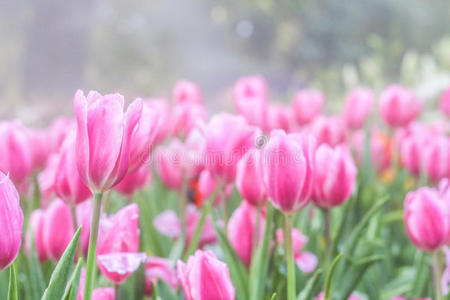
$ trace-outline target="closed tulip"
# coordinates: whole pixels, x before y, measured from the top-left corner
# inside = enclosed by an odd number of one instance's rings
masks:
[[[167,259],[158,257],[148,257],[145,263],[145,294],[150,297],[153,295],[153,289],[152,285],[157,284],[157,280],[162,280],[175,290],[177,289],[178,285],[175,269],[171,265],[171,261]]]
[[[125,116],[123,112],[124,100],[120,94],[111,94],[103,96],[96,92],[91,92],[85,97],[82,91],[79,90],[75,95],[74,100],[74,106],[77,119],[77,134],[76,143],[77,165],[80,176],[93,193],[101,193],[110,189],[122,180],[128,171],[129,166],[130,146],[130,140],[141,115],[142,107],[142,103],[139,99],[130,104]]]
[[[147,99],[144,103],[144,105],[153,109],[158,112],[158,123],[154,142],[155,144],[163,142],[166,138],[170,132],[171,120],[171,114],[169,105],[167,100],[155,98],[150,98],[152,99]]]
[[[55,179],[60,157],[58,154],[52,154],[49,158],[46,165],[45,169],[39,173],[38,178],[39,187],[41,196],[41,207],[46,208],[51,200],[52,200],[55,194]]]
[[[305,247],[308,240],[309,239],[305,236],[298,230],[294,228],[292,231],[292,240],[293,244],[292,244],[295,262],[299,269],[306,273],[310,273],[315,270],[318,262],[317,257],[313,254],[309,252],[304,250],[304,246]],[[279,229],[276,233],[277,241],[280,245],[284,243],[284,235],[283,231]]]
[[[444,135],[440,135],[430,139],[427,145],[423,151],[424,169],[430,179],[436,182],[446,177],[450,177],[450,138]]]
[[[173,96],[175,104],[187,103],[190,104],[203,104],[203,97],[200,89],[198,85],[193,82],[185,80],[181,80],[176,83],[173,92]]]
[[[296,136],[287,135],[282,130],[273,131],[268,142],[263,149],[263,173],[266,192],[269,199],[275,207],[285,213],[292,213],[298,211],[308,204],[310,200],[313,187],[314,177],[313,169],[314,155],[314,140],[307,138],[303,145]]]
[[[115,292],[113,288],[109,287],[106,287],[102,288],[98,288],[94,290],[93,291],[92,296],[92,300],[115,300]]]
[[[47,128],[49,139],[49,144],[52,152],[54,153],[59,151],[61,146],[65,140],[68,134],[76,130],[76,121],[72,119],[64,117],[59,117],[53,121],[48,129]]]
[[[439,106],[440,109],[442,113],[448,117],[450,117],[450,87],[445,90],[440,99]]]
[[[318,145],[325,144],[332,146],[332,147],[343,143],[346,141],[347,133],[347,129],[345,124],[343,120],[339,117],[331,117],[321,116],[314,121],[311,128],[312,132],[316,136]]]
[[[47,131],[33,128],[28,128],[26,131],[28,139],[28,143],[33,146],[30,149],[31,155],[31,159],[32,163],[31,164],[32,170],[38,170],[43,168],[46,164],[48,158],[51,152],[50,144],[48,140],[49,140],[49,135]]]
[[[47,248],[44,240],[43,231],[44,233],[45,213],[41,209],[37,209],[32,212],[29,219],[29,226],[26,239],[26,248],[29,252],[31,248],[31,243],[32,241],[31,237],[33,237],[35,249],[38,259],[42,262],[48,259]]]
[[[375,101],[375,95],[373,91],[369,89],[363,88],[356,88],[351,92],[347,98],[344,109],[344,119],[348,127],[352,129],[358,129],[362,128],[372,108]]]
[[[400,85],[395,84],[387,87],[380,96],[380,102],[379,104],[381,116],[386,123],[393,127],[402,127],[407,125],[417,117],[421,109],[421,103],[416,98],[412,91]]]
[[[196,125],[200,120],[205,120],[207,116],[206,111],[204,106],[200,104],[196,104],[185,102],[175,105],[172,112],[171,119],[171,131],[172,135],[180,137],[185,138]]]
[[[414,245],[420,249],[426,251],[434,251],[440,248],[446,243],[449,233],[450,228],[449,209],[448,205],[440,196],[437,190],[425,187],[407,194],[404,206],[404,219],[407,232],[409,237]]]
[[[341,204],[349,199],[354,189],[356,182],[357,169],[347,148],[341,146],[334,149],[326,145],[321,145],[318,149],[315,156],[315,166],[314,203],[318,206],[324,208],[330,208]]]
[[[198,196],[197,194],[196,205],[200,208],[206,200],[207,201],[212,195],[216,189],[218,184],[216,180],[212,176],[209,170],[203,170],[200,174],[198,179],[197,188]],[[217,193],[216,199],[215,199],[213,204],[216,206],[220,204],[222,201],[226,201],[230,197],[234,187],[234,183],[230,183],[225,186],[225,193]]]
[[[252,149],[245,154],[243,158],[239,162],[237,167],[236,184],[237,188],[241,194],[244,200],[250,204],[255,206],[259,206],[264,205],[266,199],[263,178],[262,169],[262,165],[261,150],[257,149]]]
[[[158,174],[165,186],[171,189],[179,190],[182,186],[183,182],[183,172],[182,163],[184,152],[184,147],[182,143],[178,139],[174,139],[167,145],[162,145],[158,147],[155,151],[156,163],[155,167]]]
[[[227,265],[219,260],[217,258],[212,252],[197,250],[194,256],[190,256],[186,264],[179,260],[177,263],[177,276],[183,290],[184,294],[186,300],[209,300],[213,299],[218,300],[235,300],[235,290],[231,281]]]
[[[14,261],[18,254],[21,245],[22,237],[23,215],[20,205],[20,200],[19,195],[14,185],[11,181],[8,176],[0,172],[0,252],[0,271],[1,271],[10,265]]]
[[[293,100],[293,108],[296,121],[300,125],[304,125],[309,123],[315,119],[321,112],[325,101],[325,97],[320,91],[311,89],[304,89],[297,92]]]
[[[400,143],[400,159],[403,166],[412,174],[416,176],[420,175],[422,167],[422,162],[423,150],[426,144],[426,138],[417,134],[412,134],[402,139]]]
[[[88,251],[90,234],[92,214],[93,214],[93,206],[92,201],[88,200],[81,203],[76,206],[76,214],[78,225],[77,227],[82,227],[81,231],[80,236],[79,242],[84,255],[87,256]]]
[[[121,194],[129,197],[133,195],[136,191],[141,189],[145,186],[151,182],[151,176],[150,167],[146,164],[144,164],[134,171],[130,173],[128,173],[120,183],[116,185],[114,189],[118,191]]]
[[[295,121],[293,113],[292,108],[287,106],[281,105],[271,105],[268,109],[268,130],[282,129],[287,132],[293,131],[295,127]]]

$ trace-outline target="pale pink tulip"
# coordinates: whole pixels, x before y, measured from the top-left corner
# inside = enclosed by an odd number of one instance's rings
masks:
[[[218,185],[216,181],[208,170],[203,170],[200,174],[198,180],[197,191],[200,195],[197,195],[196,204],[200,208],[206,200],[207,201],[212,195],[216,189]],[[216,206],[220,204],[222,201],[226,201],[231,195],[232,191],[234,187],[233,182],[225,186],[225,193],[218,192],[213,204]]]
[[[200,104],[194,104],[185,102],[175,105],[172,112],[171,121],[171,131],[172,135],[182,137],[180,138],[185,138],[196,125],[200,120],[206,120],[207,114],[204,106]]]
[[[164,281],[171,287],[175,290],[177,289],[178,285],[175,269],[171,265],[170,260],[158,257],[148,257],[145,264],[145,294],[151,297],[153,293],[152,285],[157,283],[158,279]]]
[[[48,131],[49,141],[48,141],[50,146],[51,152],[58,152],[62,144],[66,138],[69,133],[76,129],[76,124],[75,120],[64,117],[60,117],[54,120],[50,126],[47,130]]]
[[[407,125],[417,117],[422,107],[421,103],[416,98],[413,92],[407,88],[396,84],[394,84],[387,87],[380,95],[380,104],[379,102],[381,116],[386,123],[393,127],[402,127]]]
[[[141,189],[150,183],[152,179],[149,165],[143,164],[137,169],[130,173],[128,173],[120,183],[116,185],[114,189],[118,191],[121,194],[125,196],[132,196],[136,191]]]
[[[147,99],[144,103],[145,106],[155,109],[158,113],[158,127],[156,131],[156,135],[154,143],[159,143],[163,142],[166,138],[170,131],[171,122],[171,118],[170,108],[167,100],[163,99],[151,98],[152,99]]]
[[[292,231],[292,238],[294,258],[296,264],[303,272],[308,273],[313,272],[316,268],[318,262],[317,257],[313,254],[303,249],[309,239],[305,236],[298,230],[294,228]],[[276,233],[277,238],[277,242],[283,246],[284,240],[284,233],[280,228]]]
[[[200,89],[198,85],[193,82],[185,80],[181,80],[176,83],[173,92],[173,96],[175,104],[187,103],[190,104],[203,104],[203,97]]]
[[[424,149],[428,141],[426,137],[418,134],[412,134],[408,136],[401,139],[400,144],[400,160],[402,165],[412,174],[416,176],[420,175],[422,168],[422,160]]]
[[[237,167],[236,184],[237,188],[241,194],[244,200],[250,204],[255,206],[259,206],[264,205],[266,198],[263,179],[262,168],[262,158],[261,156],[262,150],[254,148],[247,152],[244,156],[239,162]]]
[[[352,129],[358,129],[362,128],[372,108],[375,101],[375,95],[373,91],[369,89],[363,88],[356,88],[351,92],[347,98],[344,109],[344,119],[348,127]]]
[[[296,121],[300,125],[304,125],[309,123],[315,119],[321,112],[325,101],[325,97],[320,91],[316,90],[308,89],[304,89],[297,92],[293,100],[293,108]]]

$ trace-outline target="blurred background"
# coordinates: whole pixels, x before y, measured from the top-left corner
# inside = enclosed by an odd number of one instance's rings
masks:
[[[267,78],[272,98],[289,102],[295,90],[304,87],[313,87],[323,89],[329,101],[341,101],[349,89],[357,85],[365,85],[380,91],[389,82],[398,82],[413,87],[421,98],[432,99],[450,83],[450,0],[322,0],[318,1],[266,0],[243,1],[239,0],[154,0],[150,1],[92,0],[63,1],[57,0],[0,0],[0,119],[20,117],[27,123],[47,123],[57,114],[72,114],[72,97],[78,88],[86,90],[95,89],[102,93],[121,92],[129,101],[137,97],[171,97],[172,86],[179,79],[188,79],[200,84],[210,110],[230,99],[230,88],[238,77],[251,74],[262,74]]]

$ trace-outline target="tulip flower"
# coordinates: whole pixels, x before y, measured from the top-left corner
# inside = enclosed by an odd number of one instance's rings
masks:
[[[292,132],[295,126],[295,121],[293,112],[291,108],[287,106],[281,105],[271,105],[268,109],[268,129],[270,130],[281,129],[287,132]]]
[[[153,289],[152,285],[157,283],[158,279],[164,281],[171,287],[175,290],[177,289],[178,285],[176,274],[174,269],[171,265],[171,261],[163,258],[155,257],[150,257],[146,259],[145,268],[145,294],[151,298],[153,294]]]
[[[51,151],[50,145],[48,141],[49,135],[47,131],[37,129],[33,128],[26,130],[29,145],[33,145],[30,150],[31,154],[31,166],[32,170],[42,169],[46,164],[46,163]]]
[[[9,173],[10,178],[16,185],[20,185],[24,183],[30,174],[32,165],[32,154],[30,150],[30,146],[26,130],[19,121],[15,121],[11,122],[0,122],[0,171],[4,173]]]
[[[373,165],[379,174],[384,171],[391,165],[391,162],[394,144],[392,139],[387,135],[381,131],[375,129],[370,132],[369,143],[372,166]],[[363,131],[359,131],[354,134],[352,141],[352,144],[354,148],[355,154],[355,158],[358,163],[361,163],[363,158],[364,142],[365,139]]]
[[[193,195],[196,196],[195,203],[197,207],[200,207],[212,196],[218,185],[217,181],[212,177],[211,173],[207,170],[203,170],[200,174],[197,183],[197,190],[195,191],[199,193],[199,195]],[[234,187],[233,183],[227,184],[224,189],[225,193],[218,193],[215,199],[213,205],[217,206],[223,202],[221,201],[226,201],[230,197]]]
[[[0,249],[0,271],[6,268],[14,261],[18,254],[21,245],[22,237],[23,215],[20,205],[20,200],[19,195],[14,185],[11,181],[8,176],[0,172]]]
[[[47,129],[49,138],[49,144],[52,152],[54,153],[59,151],[61,146],[69,133],[76,129],[76,124],[75,120],[64,117],[60,117],[53,121],[49,128]]]
[[[267,88],[265,80],[262,76],[256,75],[241,78],[236,82],[233,88],[233,99],[235,102],[241,99],[245,99],[258,98],[265,102],[267,101]]]
[[[171,132],[174,136],[178,136],[184,139],[196,125],[200,120],[205,120],[207,115],[206,116],[206,111],[204,106],[200,104],[194,104],[186,102],[178,104],[173,108],[171,119]]]
[[[120,183],[116,185],[114,189],[118,191],[121,194],[125,196],[131,197],[136,191],[141,189],[145,186],[150,183],[152,179],[149,166],[146,164],[144,164],[134,171],[130,173],[128,173]]]
[[[419,115],[422,105],[416,98],[412,91],[400,85],[394,84],[387,87],[380,95],[380,104],[379,102],[381,116],[386,123],[393,127],[402,127],[407,125]]]
[[[257,149],[252,149],[245,154],[243,158],[239,162],[237,167],[236,184],[237,188],[241,194],[244,200],[248,202],[248,203],[257,207],[263,206],[266,200],[265,193],[262,170],[262,165],[261,150]]]
[[[203,97],[200,89],[198,85],[193,82],[185,80],[181,80],[176,83],[173,92],[173,96],[175,104],[187,103],[192,104],[203,104]]]
[[[155,168],[159,176],[166,187],[177,190],[181,189],[183,184],[183,176],[182,161],[184,153],[184,149],[183,145],[179,139],[173,139],[169,145],[165,146],[161,145],[155,150],[156,162]]]
[[[444,135],[441,135],[436,137],[431,138],[423,151],[423,159],[424,169],[430,179],[436,182],[445,177],[450,177],[450,138]]]
[[[42,262],[48,259],[47,248],[44,239],[43,234],[45,219],[45,212],[40,209],[37,209],[32,212],[29,219],[29,226],[25,242],[26,242],[25,249],[30,252],[32,239],[31,238],[33,235],[34,244],[38,259]]]
[[[303,250],[308,240],[308,238],[301,233],[301,232],[294,228],[292,232],[293,250],[295,262],[299,269],[306,273],[310,273],[315,270],[318,262],[317,257],[313,254],[309,252]],[[276,233],[277,239],[278,244],[284,244],[284,235],[283,231],[279,229]]]
[[[177,263],[177,276],[183,290],[185,299],[188,300],[208,300],[212,299],[219,300],[235,300],[235,290],[231,281],[227,265],[219,260],[217,258],[212,252],[197,250],[194,256],[190,256],[186,264],[179,260]]]
[[[422,168],[422,162],[423,150],[426,146],[427,142],[426,137],[418,134],[412,134],[402,139],[400,143],[400,156],[401,164],[412,174],[416,176],[420,175]]]
[[[439,106],[440,109],[442,113],[448,117],[450,116],[450,87],[445,90],[440,99]]]
[[[41,208],[47,208],[48,204],[55,194],[55,179],[58,166],[60,158],[58,154],[52,154],[49,158],[46,166],[44,170],[38,174],[38,180],[41,197]]]
[[[79,243],[84,256],[87,256],[88,252],[89,242],[90,236],[91,222],[93,211],[93,206],[92,201],[84,201],[76,206],[77,228],[81,226],[82,228],[81,230]]]
[[[316,152],[315,159],[315,166],[314,203],[318,206],[327,209],[341,204],[350,198],[356,183],[356,179],[357,169],[347,148],[342,146],[333,149],[326,145],[321,145]]]
[[[92,296],[92,300],[115,300],[115,292],[113,288],[107,287],[105,288],[98,288],[94,290],[93,291]]]
[[[315,119],[321,112],[325,101],[325,97],[320,91],[316,90],[312,90],[304,89],[297,92],[293,100],[293,108],[296,121],[300,125],[304,125],[309,123]]]
[[[329,117],[321,116],[314,121],[311,128],[312,133],[316,136],[318,145],[327,144],[331,146],[335,146],[345,142],[347,135],[347,130],[344,121],[339,117]]]
[[[158,118],[156,134],[154,142],[155,144],[158,143],[163,142],[165,138],[166,138],[170,131],[171,116],[170,115],[170,108],[168,102],[164,99],[160,99],[154,98],[152,99],[147,99],[144,103],[144,105],[157,111],[158,113]]]
[[[345,104],[343,116],[347,126],[352,129],[358,129],[362,128],[372,108],[375,101],[375,95],[373,91],[369,89],[361,88],[356,88],[348,96]]]

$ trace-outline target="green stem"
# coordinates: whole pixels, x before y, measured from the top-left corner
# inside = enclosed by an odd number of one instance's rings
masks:
[[[330,259],[331,251],[331,243],[330,224],[330,210],[326,208],[323,209],[324,215],[324,228],[325,237],[326,257],[326,261],[328,262],[331,258]]]
[[[96,261],[95,263],[98,234],[99,221],[100,219],[101,204],[103,193],[94,194],[94,206],[92,218],[90,235],[88,255],[87,262],[86,276],[85,283],[84,295],[83,300],[91,300],[95,277],[96,269]]]
[[[432,269],[435,288],[435,293],[436,300],[443,300],[442,292],[441,287],[441,273],[439,259],[438,255],[438,251],[434,251],[432,254]]]
[[[222,210],[223,216],[224,228],[224,232],[227,237],[228,235],[228,231],[227,233],[228,225],[228,208],[226,196],[225,185],[220,185],[219,190],[220,188]]]
[[[252,257],[253,257],[257,249],[259,240],[260,222],[261,209],[261,205],[258,205],[256,208],[255,213],[256,211],[256,218],[254,226],[253,237]]]
[[[76,232],[78,228],[78,222],[76,212],[76,206],[72,204],[71,203],[70,207],[72,219],[73,226],[74,232]],[[78,258],[83,258],[83,253],[81,247],[81,243],[78,243],[77,248],[77,252]]]
[[[295,275],[294,258],[293,254],[292,235],[292,216],[289,214],[285,214],[284,217],[285,221],[284,234],[284,238],[286,255],[287,269],[288,273],[287,282],[287,293],[288,295],[287,300],[294,300],[296,291],[295,290]]]

